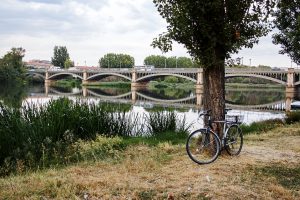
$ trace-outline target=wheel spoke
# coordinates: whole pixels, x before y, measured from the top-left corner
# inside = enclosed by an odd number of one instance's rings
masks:
[[[206,164],[212,162],[217,158],[219,151],[220,144],[219,144],[217,136],[211,132],[207,132],[203,131],[196,131],[189,136],[186,146],[186,149],[189,156],[192,160],[199,164]]]

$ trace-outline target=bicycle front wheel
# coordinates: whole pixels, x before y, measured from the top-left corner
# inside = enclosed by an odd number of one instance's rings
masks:
[[[234,125],[236,124],[232,125],[227,129],[227,133],[225,139],[225,148],[229,155],[237,155],[241,152],[243,144],[243,137],[242,132],[238,125]]]
[[[219,154],[220,148],[220,144],[218,136],[214,133],[205,129],[199,129],[190,134],[187,140],[186,144],[186,148],[188,156],[195,162],[199,164],[208,164],[216,160]]]

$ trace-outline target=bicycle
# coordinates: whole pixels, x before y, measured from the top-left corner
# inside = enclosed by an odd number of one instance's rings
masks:
[[[186,148],[188,156],[195,162],[199,164],[207,164],[211,163],[215,161],[219,155],[223,147],[224,147],[228,154],[233,156],[237,155],[241,152],[243,144],[243,135],[240,126],[244,117],[241,115],[227,115],[227,111],[232,109],[225,109],[225,119],[220,121],[215,121],[211,119],[211,110],[203,111],[198,117],[204,116],[208,116],[208,125],[191,133],[188,137],[186,144]],[[213,123],[223,123],[223,131],[222,138],[219,137],[217,133],[213,129]]]

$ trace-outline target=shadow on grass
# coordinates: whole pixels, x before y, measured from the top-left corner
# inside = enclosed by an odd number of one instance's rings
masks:
[[[279,165],[274,165],[257,168],[258,172],[265,176],[267,176],[275,178],[280,185],[288,189],[295,190],[299,190],[300,188],[300,166],[289,167],[280,165],[278,164]]]

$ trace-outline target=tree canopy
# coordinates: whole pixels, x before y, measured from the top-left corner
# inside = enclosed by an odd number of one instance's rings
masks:
[[[100,67],[105,68],[132,68],[134,65],[134,59],[132,56],[125,54],[108,53],[99,59],[99,63]]]
[[[74,67],[74,62],[69,59],[67,59],[64,63],[64,68],[69,69],[67,68]]]
[[[25,77],[23,77],[24,71],[24,64],[22,60],[25,54],[25,49],[21,48],[12,48],[11,51],[7,52],[0,60],[0,82],[9,82],[21,80]]]
[[[168,24],[167,28],[167,32],[160,34],[158,38],[155,38],[152,44],[154,47],[158,47],[165,52],[172,49],[172,41],[176,41],[184,45],[192,57],[199,61],[203,62],[204,66],[210,66],[222,59],[229,58],[231,53],[236,53],[241,47],[251,47],[258,42],[259,37],[266,35],[270,27],[267,17],[271,9],[274,5],[275,1],[271,0],[209,0],[211,1],[201,0],[194,1],[186,0],[177,1],[169,0],[153,0],[161,16],[166,19]]]
[[[278,52],[281,54],[287,54],[295,63],[299,65],[300,63],[300,14],[299,16],[300,10],[300,0],[281,0],[278,4],[276,10],[274,14],[275,19],[274,22],[275,26],[280,32],[273,35],[273,40],[274,44],[280,44],[282,49]]]
[[[201,63],[204,67],[203,73],[204,89],[204,109],[212,109],[212,117],[216,119],[223,119],[225,111],[225,59],[230,58],[230,54],[238,52],[242,47],[251,47],[258,42],[259,37],[266,35],[271,27],[271,23],[267,20],[272,9],[275,4],[275,0],[180,0],[153,0],[154,3],[159,13],[167,22],[167,31],[159,35],[159,37],[154,39],[152,43],[152,47],[158,47],[164,52],[172,50],[172,42],[175,41],[184,45],[188,52],[193,58],[197,62]]]
[[[157,68],[179,68],[189,68],[198,67],[200,66],[196,63],[194,63],[192,59],[187,57],[169,57],[158,55],[149,55],[151,56],[147,56],[144,60],[144,64],[147,65],[152,65]]]
[[[64,46],[55,46],[54,49],[54,55],[51,59],[51,61],[54,66],[58,66],[62,68],[65,66],[65,62],[70,59],[69,54],[66,47]]]

